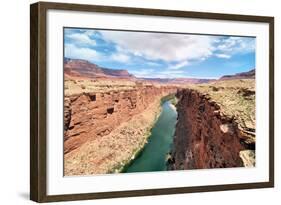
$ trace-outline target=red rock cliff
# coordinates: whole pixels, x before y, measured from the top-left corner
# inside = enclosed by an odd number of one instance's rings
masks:
[[[228,117],[221,113],[219,105],[218,105],[208,97],[193,90],[189,89],[178,91],[177,96],[180,99],[177,105],[178,119],[174,140],[174,147],[172,151],[169,166],[170,170],[206,168],[235,167],[243,166],[243,162],[239,156],[239,151],[246,149],[242,142],[243,136],[239,129],[237,124],[232,117]]]
[[[77,148],[90,139],[101,137],[107,135],[119,125],[124,122],[128,121],[134,115],[143,111],[153,101],[156,96],[164,96],[176,92],[176,89],[172,87],[163,87],[159,88],[152,86],[140,86],[135,89],[119,91],[114,91],[103,93],[83,93],[78,95],[66,96],[64,101],[65,105],[64,116],[64,153],[67,153]]]

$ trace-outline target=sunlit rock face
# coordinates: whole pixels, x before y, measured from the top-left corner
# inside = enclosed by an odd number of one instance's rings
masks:
[[[179,100],[177,105],[178,117],[174,139],[174,146],[171,155],[172,156],[169,165],[169,169],[173,170],[190,169],[218,168],[250,166],[254,166],[254,153],[249,153],[242,150],[247,150],[247,145],[243,142],[245,138],[244,133],[238,128],[238,124],[235,120],[233,116],[227,116],[223,114],[218,104],[210,99],[209,97],[191,89],[185,89],[178,92],[177,96]]]
[[[110,133],[118,126],[122,123],[126,122],[132,118],[135,115],[143,111],[153,102],[156,97],[161,97],[176,92],[176,89],[172,87],[162,87],[158,88],[153,86],[139,86],[134,89],[128,90],[113,91],[100,93],[96,92],[76,94],[65,97],[64,104],[64,153],[67,153],[77,148],[90,139],[100,138]]]

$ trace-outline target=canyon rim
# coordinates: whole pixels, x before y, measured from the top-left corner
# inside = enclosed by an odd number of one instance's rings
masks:
[[[64,154],[64,175],[69,176],[140,172],[169,171],[199,169],[244,167],[245,168],[255,167],[255,60],[255,37],[245,37],[145,32],[73,28],[64,28]]]

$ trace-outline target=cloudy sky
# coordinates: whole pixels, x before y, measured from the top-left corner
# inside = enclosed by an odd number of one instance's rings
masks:
[[[245,37],[214,36],[206,35],[175,34],[159,33],[138,32],[118,31],[65,28],[64,33],[64,41],[65,57],[70,58],[87,60],[100,66],[115,69],[126,69],[131,73],[138,77],[168,78],[181,77],[210,78],[217,78],[223,75],[232,74],[249,70],[255,68],[255,38]]]

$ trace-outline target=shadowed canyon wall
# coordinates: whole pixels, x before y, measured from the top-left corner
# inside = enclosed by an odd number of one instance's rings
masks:
[[[244,136],[242,132],[238,129],[238,125],[235,121],[233,117],[226,116],[221,113],[219,105],[208,97],[194,90],[189,89],[185,89],[177,92],[177,97],[179,100],[177,105],[178,117],[174,139],[174,145],[169,162],[168,166],[170,170],[175,170],[205,168],[236,167],[244,166],[239,154],[241,150],[245,150],[247,147],[243,142]]]
[[[119,125],[131,119],[131,117],[145,110],[149,104],[153,102],[156,96],[165,96],[176,92],[176,88],[172,87],[160,87],[160,88],[152,86],[139,86],[134,89],[126,90],[113,91],[102,93],[85,93],[69,96],[65,96],[64,105],[64,152],[65,154],[77,148],[90,139],[93,139],[107,135]]]

